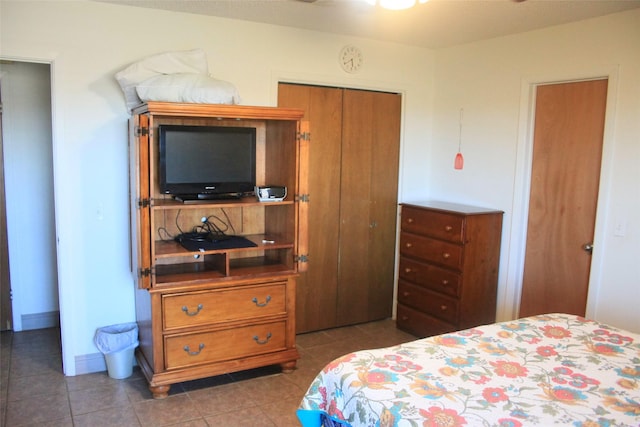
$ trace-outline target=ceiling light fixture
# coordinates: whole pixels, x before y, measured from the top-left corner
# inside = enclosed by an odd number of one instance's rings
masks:
[[[410,8],[416,5],[416,3],[425,3],[429,0],[368,0],[364,0],[368,3],[374,5],[378,5],[383,8],[391,10],[401,10]]]

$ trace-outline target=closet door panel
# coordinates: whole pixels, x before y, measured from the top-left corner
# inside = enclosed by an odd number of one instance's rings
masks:
[[[342,178],[341,186],[340,249],[338,291],[338,325],[343,325],[383,319],[391,316],[393,298],[398,172],[401,97],[396,94],[355,90],[345,90],[343,105]]]
[[[371,165],[371,193],[370,216],[373,225],[370,229],[369,257],[371,261],[369,272],[370,276],[369,320],[383,319],[392,316],[393,299],[396,238],[396,225],[398,217],[398,203],[399,149],[401,118],[401,95],[389,93],[375,93],[375,101],[373,107],[373,144],[375,148],[372,152]]]
[[[371,163],[373,147],[373,112],[374,98],[371,92],[345,90],[343,101],[342,164],[340,226],[340,247],[338,277],[338,326],[363,322],[369,320],[370,274],[371,259],[370,254],[370,229],[373,220],[370,215],[371,195]]]
[[[297,293],[296,324],[298,333],[324,329],[335,327],[336,319],[338,248],[340,197],[340,152],[342,121],[342,90],[340,89],[280,83],[278,91],[278,106],[305,109],[305,120],[309,121],[311,137],[309,159],[309,177],[308,186],[310,198],[308,221],[308,270],[298,278]]]

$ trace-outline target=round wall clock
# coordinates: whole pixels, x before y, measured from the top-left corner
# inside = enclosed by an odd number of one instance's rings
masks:
[[[340,52],[339,58],[339,62],[343,70],[350,73],[354,73],[358,71],[361,67],[363,63],[364,58],[362,52],[358,47],[351,45],[347,45],[342,48]]]

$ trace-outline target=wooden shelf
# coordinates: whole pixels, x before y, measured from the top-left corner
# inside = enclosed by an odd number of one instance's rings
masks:
[[[194,284],[215,281],[226,279],[230,280],[242,277],[258,277],[262,275],[286,274],[289,275],[293,273],[292,269],[281,263],[267,260],[263,257],[255,257],[251,258],[244,258],[231,261],[230,275],[226,275],[216,270],[209,270],[206,265],[199,263],[191,263],[164,265],[160,265],[156,266],[156,285],[161,286]]]
[[[305,115],[302,110],[293,108],[271,107],[242,106],[238,105],[199,104],[185,103],[160,102],[151,101],[133,109],[132,114],[150,113],[157,115],[172,117],[201,117],[217,119],[248,119],[271,120],[300,120]]]
[[[286,200],[279,202],[260,202],[254,197],[244,197],[240,199],[206,200],[199,200],[183,202],[168,198],[166,199],[153,199],[152,206],[155,209],[200,209],[209,207],[220,208],[236,208],[246,206],[256,206],[273,207],[289,205],[293,205],[294,201],[290,200]]]
[[[156,277],[156,283],[159,285],[165,285],[174,283],[178,283],[200,281],[210,281],[216,279],[221,279],[225,277],[224,274],[216,270],[210,270],[202,263],[186,263],[182,264],[158,265],[157,264],[155,273]]]
[[[294,247],[294,243],[286,240],[278,236],[252,235],[242,236],[256,244],[256,247],[250,247],[215,249],[200,251],[191,251],[185,248],[179,243],[173,240],[155,241],[155,255],[156,259],[186,256],[192,256],[195,254],[206,255],[213,254],[234,253],[261,250],[289,249]]]

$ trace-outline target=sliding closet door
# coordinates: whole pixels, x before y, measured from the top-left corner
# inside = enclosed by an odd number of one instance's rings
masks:
[[[401,106],[401,97],[396,94],[345,89],[343,99],[342,157],[340,227],[340,249],[338,273],[337,325],[346,325],[391,317],[393,296],[399,150]]]
[[[278,105],[282,107],[300,108],[305,111],[304,119],[309,122],[311,137],[309,161],[309,175],[308,186],[310,197],[308,221],[309,236],[308,243],[308,270],[302,274],[297,282],[296,327],[298,333],[326,329],[336,326],[336,307],[338,280],[338,261],[340,194],[340,170],[342,119],[342,89],[290,84],[280,84],[278,91]]]

